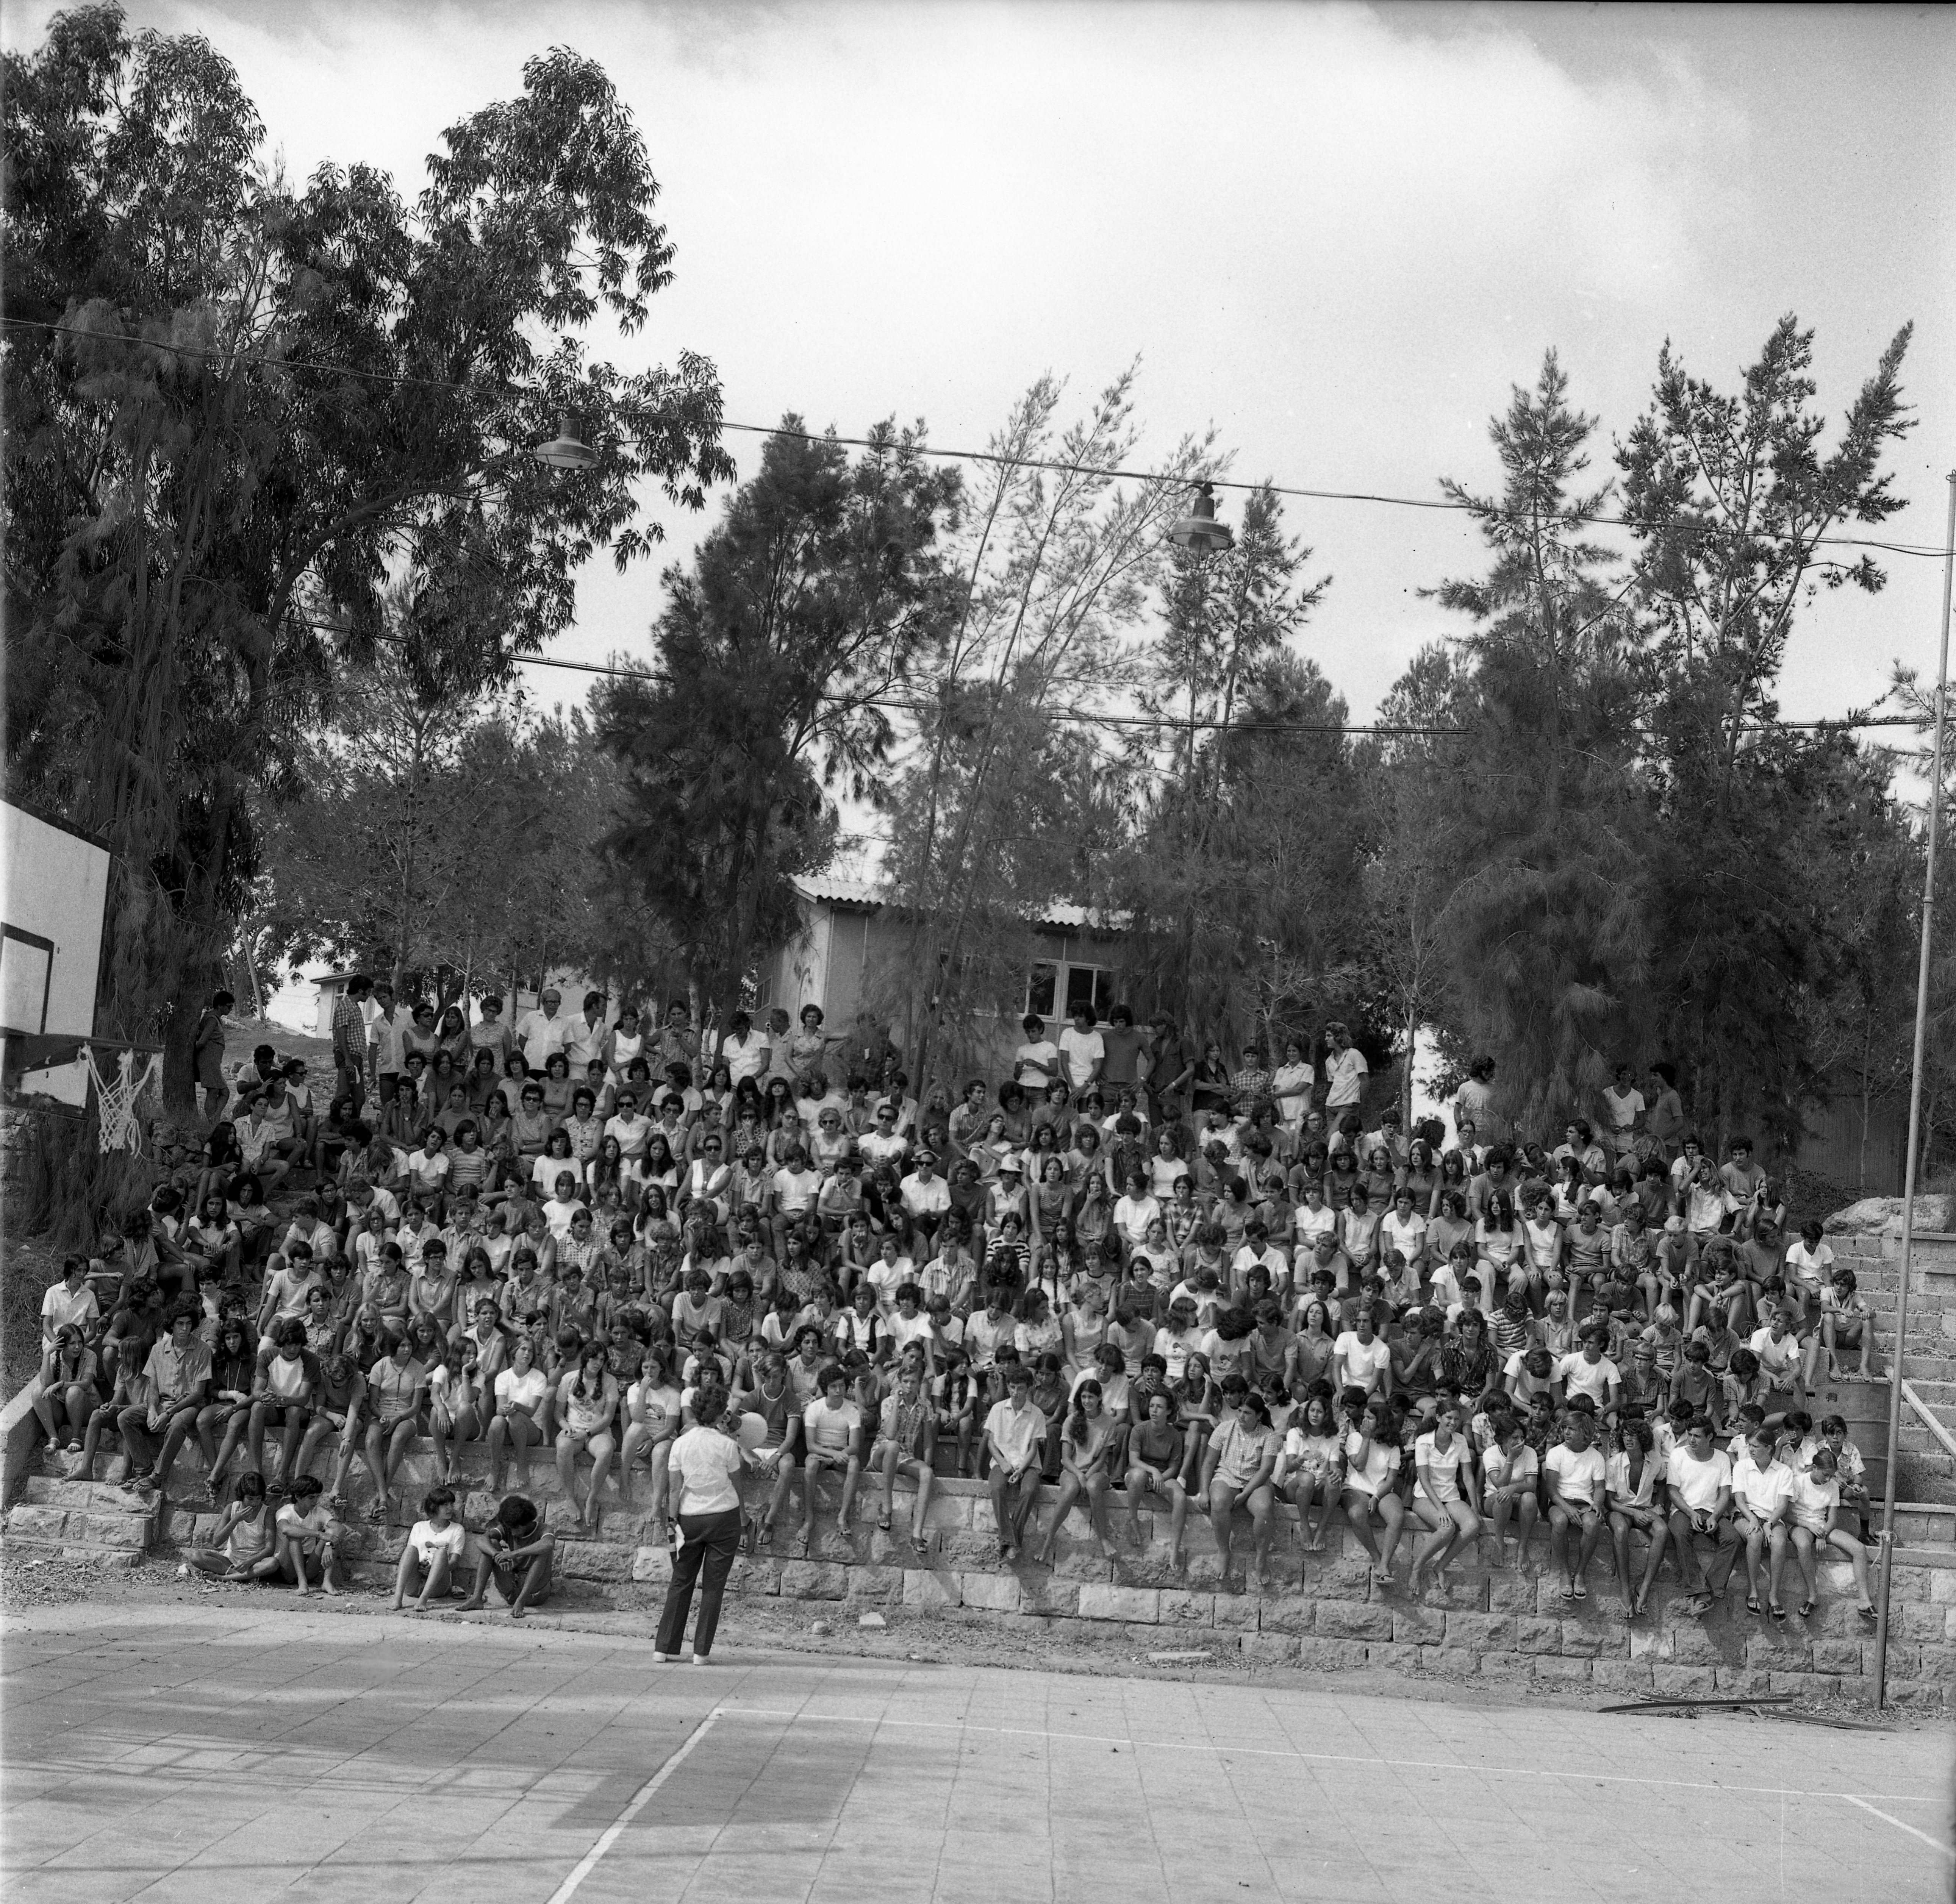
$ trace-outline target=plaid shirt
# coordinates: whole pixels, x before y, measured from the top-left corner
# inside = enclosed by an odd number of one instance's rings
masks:
[[[332,1020],[332,1040],[335,1066],[349,1070],[364,1068],[366,1051],[365,1020],[358,1003],[342,989],[336,1001]]]

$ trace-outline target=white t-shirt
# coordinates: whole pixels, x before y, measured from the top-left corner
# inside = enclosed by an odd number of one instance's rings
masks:
[[[1084,1087],[1096,1064],[1104,1063],[1106,1052],[1104,1040],[1099,1031],[1091,1029],[1083,1034],[1069,1024],[1058,1039],[1058,1050],[1068,1083],[1077,1091]]]
[[[1628,1133],[1647,1106],[1645,1099],[1634,1086],[1626,1093],[1619,1094],[1614,1086],[1605,1087],[1603,1095],[1609,1107],[1614,1130]]]
[[[547,1018],[540,1009],[525,1013],[515,1027],[515,1035],[532,1072],[541,1075],[551,1054],[563,1048],[569,1023],[560,1015]]]
[[[1840,1503],[1841,1489],[1838,1478],[1820,1483],[1809,1471],[1795,1474],[1790,1493],[1795,1524],[1816,1534],[1824,1534],[1831,1527],[1831,1515]]]
[[[424,1519],[415,1524],[408,1541],[423,1565],[431,1565],[436,1554],[446,1553],[452,1565],[461,1559],[466,1540],[466,1530],[460,1520],[451,1521],[446,1527],[437,1528],[431,1521]]]
[[[831,1456],[846,1452],[861,1427],[861,1412],[855,1403],[846,1399],[838,1406],[831,1406],[824,1398],[809,1401],[803,1412],[803,1430],[810,1448]]]
[[[1415,1470],[1431,1499],[1444,1503],[1460,1499],[1459,1474],[1471,1461],[1471,1449],[1465,1436],[1456,1433],[1444,1453],[1437,1449],[1435,1435],[1430,1432],[1417,1438],[1415,1446]]]
[[[1348,1382],[1362,1389],[1369,1395],[1378,1385],[1380,1378],[1390,1366],[1390,1349],[1383,1338],[1375,1335],[1370,1344],[1361,1342],[1355,1330],[1346,1330],[1336,1337],[1333,1347],[1334,1361],[1342,1360]]]
[[[1046,1085],[1060,1075],[1058,1048],[1050,1039],[1046,1039],[1021,1045],[1014,1051],[1014,1060],[1015,1079],[1021,1086],[1043,1089]]]
[[[1782,1505],[1795,1496],[1797,1476],[1784,1464],[1775,1461],[1767,1469],[1761,1469],[1748,1455],[1733,1465],[1732,1485],[1735,1503],[1743,1505],[1756,1518],[1765,1521],[1778,1512]]]
[[[533,1411],[542,1400],[549,1386],[547,1379],[541,1370],[534,1367],[520,1374],[513,1368],[505,1368],[495,1376],[495,1392],[499,1404],[504,1403]]]
[[[1687,1448],[1680,1445],[1672,1451],[1667,1461],[1667,1479],[1671,1493],[1693,1512],[1714,1508],[1721,1490],[1733,1486],[1734,1474],[1731,1462],[1724,1451],[1715,1448],[1710,1456],[1701,1461],[1693,1456]]]
[[[1417,1266],[1423,1252],[1428,1224],[1415,1209],[1402,1224],[1396,1208],[1383,1216],[1379,1227],[1383,1249],[1399,1250],[1409,1266]]]
[[[951,1209],[950,1187],[945,1177],[934,1174],[927,1184],[914,1172],[902,1180],[899,1191],[905,1210],[913,1217],[943,1214]]]
[[[1792,1244],[1786,1253],[1784,1263],[1789,1280],[1796,1281],[1809,1293],[1818,1292],[1826,1284],[1828,1272],[1835,1260],[1835,1253],[1824,1240],[1814,1251],[1809,1251],[1803,1239]]]
[[[770,1048],[768,1039],[761,1032],[751,1029],[744,1039],[728,1037],[721,1046],[721,1059],[727,1064],[732,1081],[737,1085],[743,1078],[759,1076],[764,1068]]]
[[[1594,1400],[1599,1409],[1606,1405],[1611,1386],[1620,1386],[1621,1374],[1619,1367],[1607,1354],[1592,1364],[1580,1351],[1563,1355],[1556,1363],[1554,1376],[1564,1384],[1566,1394],[1588,1395]]]
[[[1770,1378],[1782,1376],[1799,1363],[1803,1351],[1798,1338],[1790,1332],[1775,1341],[1771,1326],[1762,1326],[1755,1330],[1747,1341],[1749,1348],[1759,1358],[1762,1369]]]
[[[1560,1444],[1548,1450],[1543,1464],[1545,1472],[1559,1477],[1562,1499],[1596,1505],[1607,1482],[1607,1461],[1602,1453],[1592,1445],[1579,1452]]]
[[[57,1281],[46,1290],[42,1300],[40,1314],[52,1330],[68,1323],[85,1327],[99,1316],[99,1303],[92,1287],[85,1279],[78,1290],[71,1292],[64,1281]]]
[[[1369,1066],[1362,1053],[1355,1045],[1341,1051],[1333,1051],[1327,1058],[1325,1069],[1327,1086],[1327,1111],[1334,1111],[1358,1105]]]

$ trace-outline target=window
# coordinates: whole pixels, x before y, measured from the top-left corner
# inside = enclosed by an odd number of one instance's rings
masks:
[[[1066,967],[1065,1011],[1069,1018],[1077,1010],[1087,1010],[1096,1022],[1104,1022],[1115,999],[1115,975],[1106,968],[1071,964]]]

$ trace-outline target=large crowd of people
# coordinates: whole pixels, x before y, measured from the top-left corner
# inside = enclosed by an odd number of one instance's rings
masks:
[[[1226,1582],[1268,1583],[1279,1502],[1295,1508],[1307,1556],[1349,1527],[1386,1591],[1413,1591],[1489,1540],[1506,1565],[1543,1553],[1564,1600],[1585,1600],[1594,1569],[1639,1617],[1667,1555],[1702,1613],[1743,1565],[1751,1611],[1776,1621],[1812,1613],[1822,1559],[1849,1561],[1869,1619],[1863,1466],[1842,1420],[1807,1406],[1819,1382],[1869,1373],[1866,1303],[1814,1224],[1790,1235],[1779,1191],[1741,1135],[1715,1156],[1686,1125],[1671,1067],[1620,1071],[1588,1116],[1541,1133],[1499,1125],[1491,1060],[1475,1064],[1442,1121],[1367,1108],[1365,1061],[1343,1027],[1230,1061],[1166,1020],[1077,1013],[1055,1038],[1032,1015],[1005,1075],[914,1090],[900,1052],[870,1017],[832,1035],[819,1007],[731,1017],[706,1048],[679,1003],[658,1021],[592,993],[573,1015],[551,989],[513,1025],[493,997],[470,1019],[355,980],[336,1012],[332,1096],[267,1046],[207,1091],[214,1118],[194,1182],[164,1186],[94,1262],[77,1257],[48,1296],[39,1410],[49,1452],[90,1479],[112,1433],[135,1490],[166,1488],[178,1451],[194,1438],[224,1508],[206,1570],[331,1588],[351,1476],[364,1467],[383,1521],[408,1446],[425,1435],[437,1474],[401,1559],[397,1601],[497,1589],[519,1613],[549,1591],[552,1541],[526,1492],[536,1460],[553,1463],[573,1514],[595,1527],[610,1499],[681,1533],[674,1593],[704,1573],[705,1634],[737,1549],[805,1553],[820,1511],[891,1531],[907,1482],[907,1540],[926,1555],[932,1487],[946,1475],[985,1482],[1004,1559],[1051,1560],[1073,1520],[1115,1562],[1142,1543],[1144,1510],[1165,1522],[1172,1565],[1186,1565],[1189,1519],[1206,1527]],[[456,1448],[481,1441],[500,1508],[487,1537],[466,1549],[456,1515]]]

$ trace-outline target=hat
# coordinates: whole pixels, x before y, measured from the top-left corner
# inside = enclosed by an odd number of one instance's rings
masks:
[[[937,1155],[927,1146],[919,1149],[914,1153],[913,1161],[918,1163],[929,1163],[934,1165],[938,1161]]]
[[[998,1166],[999,1173],[1002,1175],[1009,1174],[1014,1175],[1023,1175],[1023,1165],[1017,1158],[1008,1157],[1001,1160]]]

